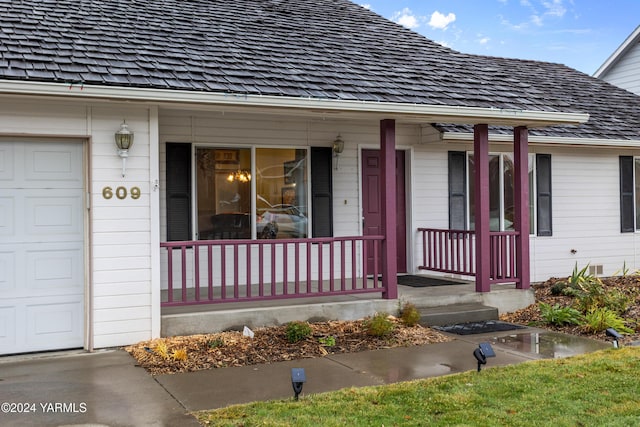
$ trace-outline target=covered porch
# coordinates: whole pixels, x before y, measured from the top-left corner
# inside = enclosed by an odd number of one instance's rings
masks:
[[[197,325],[209,325],[199,330],[220,330],[261,318],[282,322],[282,316],[273,314],[293,311],[288,320],[326,318],[325,312],[335,313],[334,318],[359,318],[379,311],[396,312],[401,301],[410,301],[417,305],[432,307],[471,301],[490,305],[504,311],[525,306],[531,303],[529,287],[528,127],[584,121],[584,115],[537,112],[505,112],[499,110],[425,107],[413,107],[408,111],[384,114],[392,118],[379,120],[381,226],[377,234],[350,235],[277,239],[229,239],[164,241],[160,243],[162,335],[184,332],[184,328],[169,325],[197,315]],[[463,276],[473,280],[467,284],[417,291],[398,286],[396,187],[396,121],[413,124],[440,122],[473,123],[473,154],[478,166],[475,170],[475,188],[474,231],[465,230],[414,228],[413,241],[408,247],[413,256],[422,250],[423,262],[416,264],[408,273],[426,270],[449,276]],[[515,206],[513,231],[490,232],[489,194],[489,124],[513,127]],[[382,112],[343,111],[341,119],[369,120]],[[243,317],[236,319],[230,312],[241,313]],[[505,301],[498,296],[509,294]]]

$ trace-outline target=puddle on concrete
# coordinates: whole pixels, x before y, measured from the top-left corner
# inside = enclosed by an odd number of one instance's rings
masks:
[[[595,351],[611,347],[611,344],[580,337],[555,332],[545,331],[546,332],[525,333],[521,332],[492,338],[492,344],[506,346],[520,352],[536,355],[546,358],[562,358]]]

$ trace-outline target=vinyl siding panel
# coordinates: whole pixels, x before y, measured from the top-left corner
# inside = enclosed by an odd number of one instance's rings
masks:
[[[636,43],[632,48],[627,51],[623,57],[619,59],[607,73],[599,78],[608,82],[640,95],[640,43]]]

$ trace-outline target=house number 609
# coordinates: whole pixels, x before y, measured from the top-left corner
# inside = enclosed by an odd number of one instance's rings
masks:
[[[125,199],[128,194],[127,188],[120,186],[115,189],[115,196],[119,199]],[[107,199],[111,199],[114,195],[114,190],[108,186],[103,188],[102,192],[103,198]],[[139,199],[141,195],[141,191],[139,187],[132,187],[129,192],[132,199]]]

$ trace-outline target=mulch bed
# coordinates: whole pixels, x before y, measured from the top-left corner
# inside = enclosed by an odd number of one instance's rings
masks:
[[[297,359],[321,357],[331,354],[347,353],[387,348],[429,344],[450,341],[450,338],[432,329],[420,326],[406,327],[393,317],[395,325],[393,332],[384,339],[368,335],[363,321],[335,321],[311,323],[312,336],[297,343],[289,343],[286,338],[286,326],[255,329],[253,338],[243,336],[242,332],[233,331],[221,333],[170,337],[137,343],[125,348],[137,361],[140,365],[153,375],[195,371],[214,368],[233,367],[277,362]],[[335,344],[331,346],[323,345],[319,339],[333,337]],[[186,360],[180,360],[179,353],[175,354],[175,350],[186,350]],[[165,352],[162,345],[166,345]]]
[[[567,278],[552,278],[544,282],[532,285],[537,303],[512,313],[507,313],[500,316],[500,320],[512,323],[530,326],[537,326],[554,331],[605,341],[610,341],[603,331],[595,334],[585,330],[582,326],[572,325],[559,326],[546,324],[541,317],[537,302],[542,302],[552,305],[571,306],[574,300],[570,297],[561,295],[555,296],[551,294],[551,287],[557,282]],[[623,345],[640,340],[640,274],[630,275],[601,278],[605,288],[615,288],[622,291],[633,298],[629,308],[622,316],[629,321],[625,324],[637,332],[625,335],[621,341]]]

